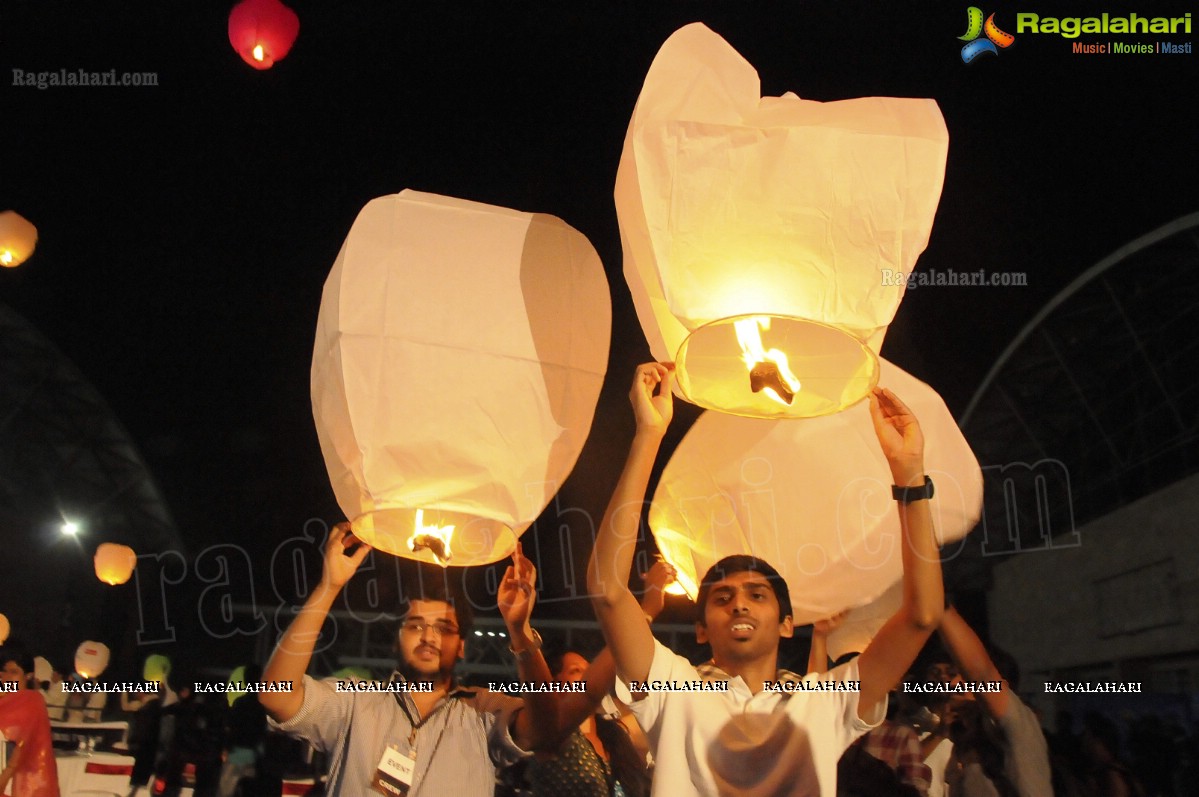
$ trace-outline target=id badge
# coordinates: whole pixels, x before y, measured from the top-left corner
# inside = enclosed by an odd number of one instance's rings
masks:
[[[371,783],[372,790],[388,797],[406,797],[412,782],[415,766],[414,759],[405,754],[401,753],[396,745],[388,745],[381,759]]]

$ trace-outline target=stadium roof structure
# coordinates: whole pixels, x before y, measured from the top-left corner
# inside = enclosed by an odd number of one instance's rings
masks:
[[[45,336],[18,314],[0,303],[0,524],[5,552],[0,558],[0,578],[17,587],[21,599],[17,605],[0,607],[13,624],[14,634],[48,644],[53,623],[66,632],[74,618],[98,608],[97,591],[105,587],[91,574],[91,556],[101,542],[126,544],[142,555],[183,548],[171,515],[140,453],[101,395]],[[77,538],[62,534],[62,525],[71,520],[81,529]]]
[[[969,546],[946,568],[951,586],[986,588],[990,566],[1011,554],[1079,545],[1079,526],[1199,471],[1199,368],[1199,212],[1180,217],[1126,244],[1090,268],[1061,291],[1030,320],[997,359],[958,421],[984,468],[986,488],[981,526],[982,546]]]

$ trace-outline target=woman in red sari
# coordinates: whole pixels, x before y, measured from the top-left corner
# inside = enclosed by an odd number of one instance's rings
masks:
[[[15,749],[5,768],[0,773],[0,794],[11,783],[13,797],[59,797],[56,763],[53,754],[51,733],[45,701],[39,692],[29,687],[29,675],[33,669],[32,659],[12,648],[0,648],[0,731],[9,742],[15,743]]]

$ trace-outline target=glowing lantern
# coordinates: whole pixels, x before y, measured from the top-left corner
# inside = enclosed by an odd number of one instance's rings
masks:
[[[243,665],[235,668],[231,673],[226,692],[228,704],[232,706],[236,700],[246,693],[245,686],[245,674],[246,667]]]
[[[94,557],[94,567],[97,578],[110,585],[117,585],[125,583],[130,577],[137,564],[137,557],[134,551],[127,546],[111,543],[103,543],[98,547]]]
[[[712,564],[730,554],[753,554],[774,565],[789,583],[796,623],[808,623],[873,600],[902,577],[900,521],[891,494],[891,476],[873,430],[867,402],[839,414],[785,423],[706,412],[695,422],[665,468],[648,514],[660,553],[675,566],[684,587],[696,584]],[[880,383],[894,391],[918,416],[925,438],[925,465],[936,486],[931,506],[941,544],[961,540],[976,523],[981,513],[982,477],[978,463],[943,402],[932,388],[882,359]]]
[[[877,352],[906,288],[906,277],[928,240],[943,181],[948,135],[935,101],[924,99],[866,98],[826,103],[802,100],[793,94],[761,98],[757,72],[723,40],[699,23],[678,30],[665,43],[650,67],[626,136],[614,191],[624,250],[624,273],[654,359],[675,361],[678,394],[699,406],[745,416],[771,418],[819,416],[840,411],[866,397],[878,378]]]
[[[8,619],[4,614],[0,614],[0,644],[3,644],[7,639],[11,631],[10,623]]]
[[[171,671],[171,660],[167,656],[160,654],[152,654],[146,658],[143,668],[143,677],[145,681],[152,682],[165,682]]]
[[[902,597],[902,582],[897,582],[877,598],[869,603],[850,610],[837,629],[828,635],[827,644],[829,658],[835,661],[848,653],[861,653],[886,622],[901,607]]]
[[[0,267],[16,267],[29,258],[33,252],[37,241],[37,231],[34,225],[14,211],[8,210],[0,213]]]
[[[287,55],[298,35],[300,24],[295,12],[278,0],[243,0],[231,10],[228,23],[228,34],[231,45],[246,63],[259,70],[268,69]]]
[[[535,520],[570,472],[588,434],[607,364],[611,309],[602,265],[586,238],[558,218],[410,191],[369,202],[358,216],[325,284],[318,324],[312,370],[312,401],[318,435],[336,497],[359,538],[386,552],[423,561],[467,566],[495,562],[513,552],[516,538]]]
[[[106,669],[110,656],[109,648],[101,642],[85,641],[77,649],[75,656],[75,670],[78,674],[87,679],[93,679],[99,676]]]

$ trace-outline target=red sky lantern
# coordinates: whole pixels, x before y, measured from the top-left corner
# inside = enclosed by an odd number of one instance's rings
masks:
[[[234,49],[248,65],[260,70],[268,69],[287,55],[299,32],[299,20],[295,12],[278,0],[243,0],[232,9],[229,17],[228,32],[230,42]]]

